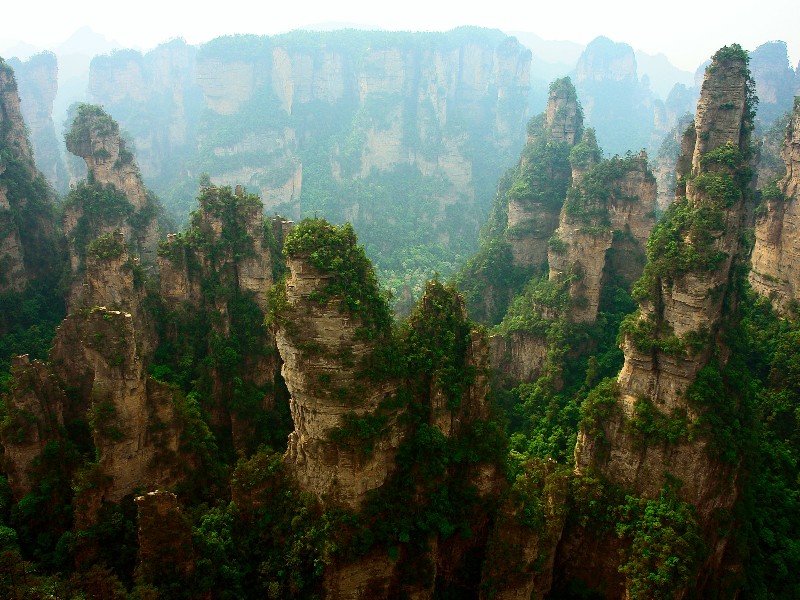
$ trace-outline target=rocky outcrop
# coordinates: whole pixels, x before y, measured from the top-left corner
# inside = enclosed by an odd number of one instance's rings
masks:
[[[644,405],[665,420],[684,418],[689,422],[709,408],[690,400],[687,391],[715,352],[723,365],[726,355],[720,332],[724,327],[722,310],[725,297],[729,305],[736,303],[732,274],[743,259],[739,246],[748,213],[749,183],[741,178],[750,156],[752,84],[747,67],[747,55],[739,46],[721,48],[706,73],[696,115],[696,129],[686,134],[695,140],[691,155],[691,170],[685,179],[686,196],[677,200],[653,234],[644,275],[636,288],[641,310],[623,324],[625,362],[612,395],[613,405],[599,421],[598,430],[581,429],[575,451],[577,474],[599,471],[611,482],[645,498],[658,498],[668,480],[682,482],[677,492],[681,499],[691,504],[712,551],[706,569],[719,563],[726,539],[718,537],[712,515],[732,507],[736,499],[736,461],[724,461],[709,451],[711,433],[672,440],[643,438],[636,424]]]
[[[145,266],[154,266],[159,238],[158,203],[143,184],[134,155],[127,149],[116,122],[99,107],[84,104],[79,106],[76,117],[66,137],[67,149],[85,160],[88,172],[87,181],[71,191],[66,201],[64,213],[64,231],[70,243],[70,260],[73,273],[78,274],[83,269],[88,246],[95,239],[119,230]],[[73,288],[70,301],[71,306],[76,306],[76,292]]]
[[[375,352],[376,343],[356,334],[365,325],[360,319],[342,311],[339,305],[341,299],[334,297],[322,304],[314,299],[322,294],[334,276],[314,267],[306,255],[288,258],[290,275],[286,282],[286,321],[277,331],[276,342],[283,361],[282,374],[291,395],[290,405],[295,428],[290,436],[286,459],[303,489],[351,507],[358,507],[369,491],[379,487],[385,482],[394,466],[394,456],[403,436],[402,429],[396,424],[396,415],[392,414],[385,426],[386,434],[376,441],[373,450],[367,454],[361,448],[338,444],[330,439],[333,431],[346,425],[346,419],[358,419],[377,414],[380,406],[390,401],[397,390],[397,383],[370,384],[360,371],[365,361]]]
[[[655,122],[655,107],[651,91],[639,81],[635,53],[629,45],[600,36],[588,44],[578,61],[574,77],[574,82],[585,113],[586,124],[596,130],[600,146],[609,154],[621,154],[648,146]]]
[[[146,365],[141,352],[141,343],[131,314],[99,307],[87,312],[70,315],[61,327],[51,359],[62,363],[60,370],[84,371],[90,378],[90,404],[88,413],[102,472],[109,476],[109,485],[102,492],[107,501],[116,502],[138,487],[152,488],[173,486],[190,467],[192,459],[178,454],[182,425],[174,399],[175,390],[148,377]]]
[[[178,38],[159,46],[144,55],[134,50],[118,50],[109,55],[97,56],[92,60],[89,73],[89,93],[94,102],[105,107],[134,138],[138,162],[148,183],[163,196],[168,181],[173,181],[175,170],[195,147],[197,132],[197,111],[201,103],[201,92],[196,80],[196,61],[197,49]],[[140,117],[146,111],[146,120]]]
[[[534,381],[547,361],[548,346],[542,336],[523,331],[514,331],[507,334],[498,334],[490,336],[490,363],[494,372],[512,382],[529,381]]]
[[[566,507],[568,478],[564,470],[559,471],[555,462],[550,460],[543,465],[533,461],[523,465],[523,471],[518,477],[504,501],[498,509],[493,531],[488,543],[481,584],[481,599],[495,598],[503,600],[528,600],[532,598],[544,598],[551,589],[556,549],[561,537],[567,515]],[[533,511],[531,505],[534,498],[539,499],[538,511]]]
[[[264,316],[268,311],[268,295],[273,283],[273,263],[277,240],[281,240],[292,223],[277,218],[271,223],[264,221],[262,203],[256,195],[245,193],[240,185],[234,190],[228,187],[204,186],[200,191],[198,210],[194,212],[189,229],[184,234],[169,234],[159,251],[160,292],[163,299],[182,314],[202,316],[210,330],[196,343],[212,345],[212,336],[228,340],[233,336],[253,338],[256,346],[241,354],[239,380],[263,390],[261,405],[266,411],[274,407],[274,382],[280,367],[275,345],[264,325]],[[232,432],[234,446],[243,450],[253,433],[253,423],[232,409],[232,383],[215,366],[212,370],[212,425]],[[179,344],[179,330],[170,329],[169,337]],[[255,310],[254,323],[238,325],[251,314]],[[257,329],[240,330],[244,326]]]
[[[800,196],[800,102],[796,100],[791,122],[786,131],[786,137],[782,153],[787,175],[775,185],[767,188],[762,192],[762,203],[758,210],[755,233],[756,238],[751,257],[752,267],[749,277],[751,284],[756,291],[770,298],[777,309],[783,312],[793,310],[800,297],[800,239],[797,234],[797,228],[800,224],[800,211],[798,207]]]
[[[656,181],[648,167],[646,154],[642,152],[639,156],[621,159],[617,157],[600,163],[574,181],[561,213],[559,226],[549,244],[549,279],[556,283],[568,282],[571,300],[568,318],[575,322],[591,322],[596,319],[603,285],[608,278],[614,278],[628,286],[641,275],[645,256],[645,245],[653,226],[656,195]],[[626,255],[624,260],[613,263],[609,252]]]
[[[53,187],[60,192],[65,192],[68,186],[68,178],[61,150],[61,143],[57,136],[53,119],[53,104],[56,97],[58,85],[58,66],[56,56],[50,52],[42,52],[23,62],[13,58],[8,62],[14,69],[18,82],[22,113],[30,131],[30,139],[37,167]]]
[[[30,361],[26,355],[16,357],[13,361],[11,372],[15,383],[6,402],[7,415],[0,433],[4,448],[3,469],[7,476],[10,489],[16,498],[21,498],[33,488],[29,470],[32,466],[32,461],[41,454],[48,442],[61,438],[64,421],[63,413],[66,403],[66,397],[59,384],[57,377],[40,361]]]
[[[0,292],[24,290],[29,281],[57,277],[59,253],[54,224],[52,191],[36,168],[23,117],[17,85],[13,70],[0,57],[0,146],[4,159],[0,167]]]
[[[532,120],[528,127],[528,144],[522,154],[515,180],[508,193],[506,237],[511,247],[515,267],[540,269],[547,261],[547,242],[558,226],[559,215],[571,174],[568,158],[569,148],[575,144],[583,132],[582,112],[574,88],[568,79],[560,79],[551,85],[549,102],[545,114]]]

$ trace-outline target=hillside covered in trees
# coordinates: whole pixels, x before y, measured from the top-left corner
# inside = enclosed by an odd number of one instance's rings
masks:
[[[491,32],[477,46],[458,34],[341,39],[342,51],[307,46],[299,34],[281,39],[233,38],[204,46],[196,56],[176,42],[172,59],[194,59],[213,107],[196,130],[209,149],[206,166],[190,175],[194,203],[187,225],[177,233],[158,195],[146,187],[139,158],[111,112],[94,104],[75,106],[65,146],[87,173],[60,202],[35,164],[12,68],[0,61],[0,445],[0,592],[8,598],[561,598],[796,597],[798,556],[798,292],[794,218],[800,185],[800,103],[797,99],[765,170],[755,129],[758,101],[748,53],[737,45],[720,48],[705,71],[695,114],[678,135],[672,200],[660,209],[659,178],[645,150],[609,157],[586,122],[578,85],[563,77],[552,82],[545,111],[527,122],[509,94],[524,90],[525,51]],[[275,162],[302,166],[304,190],[330,188],[295,221],[274,212],[294,207],[227,170],[223,146],[256,155],[281,132]],[[391,299],[392,268],[370,261],[371,245],[431,249],[426,231],[465,257],[453,277],[433,277],[399,307]],[[455,155],[500,180],[480,233],[451,218],[456,211],[478,223],[477,184],[466,197],[445,181]],[[243,131],[254,147],[223,139],[241,108],[280,101],[286,120]],[[455,87],[419,92],[414,103],[384,86],[380,71],[403,64],[401,87],[453,74]],[[410,154],[393,145],[423,124],[441,127],[440,146]],[[513,126],[506,139],[526,138],[517,163],[502,176],[494,139],[507,155],[519,149],[492,136]],[[324,94],[353,108],[344,130],[321,109]],[[421,235],[404,246],[386,231],[416,217],[431,229],[397,228]],[[312,148],[304,131],[332,126],[325,147]],[[319,64],[340,64],[341,81],[316,75]],[[106,91],[125,91],[107,64]],[[454,55],[476,68],[454,72],[446,59]],[[387,196],[369,205],[354,189]],[[319,181],[305,175],[315,163],[326,171]],[[189,178],[173,192],[188,203]],[[358,45],[360,62],[346,58]]]

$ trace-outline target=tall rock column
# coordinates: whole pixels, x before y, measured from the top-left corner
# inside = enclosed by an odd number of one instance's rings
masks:
[[[88,171],[87,181],[79,184],[67,197],[64,213],[64,231],[70,243],[70,260],[73,273],[79,273],[84,265],[86,246],[96,237],[119,230],[145,266],[155,265],[159,236],[157,216],[160,210],[156,200],[145,188],[134,155],[127,150],[118,125],[101,107],[83,104],[78,107],[76,116],[66,136],[67,150],[85,160]],[[73,306],[81,302],[73,288],[71,302]]]
[[[518,267],[539,268],[547,262],[547,242],[558,226],[560,209],[570,182],[571,172],[569,161],[569,151],[581,138],[583,127],[583,116],[574,87],[568,78],[555,80],[551,85],[549,101],[545,113],[531,120],[528,126],[528,142],[520,160],[519,173],[508,193],[506,238],[511,247],[514,265]]]
[[[720,49],[707,69],[697,110],[695,143],[691,155],[691,170],[685,177],[686,196],[677,199],[648,241],[648,264],[634,291],[641,309],[622,324],[625,362],[615,385],[594,391],[587,403],[595,403],[590,420],[585,420],[575,449],[576,469],[580,475],[597,471],[633,495],[658,500],[665,486],[673,488],[683,502],[691,504],[710,551],[705,569],[718,567],[727,540],[719,536],[713,520],[717,510],[730,510],[736,499],[736,458],[723,457],[712,449],[715,431],[703,426],[698,419],[710,409],[696,398],[706,392],[687,393],[706,365],[723,367],[728,354],[723,337],[728,312],[736,305],[738,265],[745,261],[739,242],[748,217],[750,141],[754,101],[746,51],[737,46]],[[649,418],[657,432],[646,434],[642,424]]]
[[[350,226],[335,227],[322,220],[311,220],[300,224],[287,238],[285,247],[290,273],[285,285],[285,296],[279,313],[276,340],[283,362],[282,373],[291,396],[290,406],[295,429],[290,435],[286,459],[303,489],[353,507],[358,507],[368,491],[382,486],[394,465],[394,454],[401,440],[401,432],[395,421],[396,414],[381,410],[397,390],[397,384],[390,381],[372,382],[363,369],[389,333],[391,318],[388,307],[380,293],[374,273]],[[382,430],[370,452],[363,452],[362,443],[350,445],[347,433],[361,418]]]
[[[752,269],[750,273],[750,283],[756,291],[773,299],[776,308],[784,312],[800,302],[800,237],[797,233],[800,222],[800,96],[795,101],[792,117],[786,132],[786,137],[782,153],[786,169],[786,176],[774,186],[765,187],[762,194],[762,203],[757,212],[755,245],[752,254]]]

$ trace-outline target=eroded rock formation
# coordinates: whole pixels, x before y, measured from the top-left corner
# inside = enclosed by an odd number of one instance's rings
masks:
[[[290,403],[295,430],[291,433],[286,457],[302,488],[354,508],[362,503],[368,491],[381,487],[394,467],[394,457],[403,436],[403,430],[396,422],[395,410],[390,412],[385,427],[388,434],[379,438],[371,452],[365,453],[361,448],[338,444],[331,439],[331,432],[346,425],[346,419],[353,420],[377,413],[380,406],[390,404],[399,382],[370,383],[363,374],[364,365],[375,352],[386,333],[374,340],[366,332],[370,325],[339,305],[346,300],[337,295],[328,298],[329,286],[336,283],[337,274],[316,268],[306,251],[288,256],[289,276],[286,282],[286,309],[276,333],[277,346],[283,360],[282,373],[291,397]],[[377,285],[373,279],[365,285]]]
[[[646,154],[642,152],[639,156],[622,159],[617,157],[604,161],[578,177],[573,176],[573,183],[561,213],[559,226],[549,244],[549,280],[560,283],[569,281],[571,304],[569,310],[569,320],[576,322],[590,322],[596,320],[602,286],[607,278],[616,276],[624,285],[629,286],[638,278],[644,265],[645,245],[653,225],[656,195],[655,179],[648,167]],[[626,255],[613,263],[613,253]]]
[[[685,418],[687,425],[708,408],[686,394],[701,370],[713,360],[724,364],[726,356],[720,332],[724,328],[723,307],[736,304],[736,265],[744,261],[739,245],[748,214],[749,183],[741,175],[751,157],[750,132],[752,125],[752,84],[747,67],[747,54],[737,46],[720,49],[706,73],[697,111],[696,129],[686,134],[695,140],[691,155],[691,170],[685,176],[685,198],[679,198],[653,233],[644,276],[636,287],[641,309],[623,325],[625,362],[611,397],[615,399],[593,431],[585,425],[580,432],[575,452],[577,472],[583,474],[600,471],[608,480],[646,498],[658,498],[667,483],[677,481],[677,495],[693,506],[711,551],[705,568],[718,566],[726,540],[717,535],[712,519],[717,511],[731,509],[736,499],[736,462],[718,457],[710,450],[712,432],[691,437],[647,439],[636,427],[644,409],[653,410],[666,423]],[[689,163],[688,155],[678,162]],[[623,591],[608,590],[612,596]]]
[[[528,127],[528,144],[521,157],[517,176],[508,193],[507,221],[505,237],[511,246],[515,267],[540,268],[547,262],[547,243],[558,226],[559,215],[571,175],[568,157],[569,150],[581,137],[583,130],[583,114],[573,85],[567,78],[552,83],[547,109],[544,114],[532,120]]]
[[[750,282],[755,290],[772,299],[775,306],[783,312],[793,308],[800,299],[800,239],[797,234],[800,216],[798,206],[800,198],[800,103],[796,100],[793,114],[788,128],[782,154],[787,174],[774,186],[767,187],[763,192],[756,222],[756,239],[751,258]]]
[[[68,196],[64,213],[64,232],[70,242],[70,260],[73,273],[78,273],[83,266],[87,245],[99,236],[121,230],[124,238],[145,265],[154,265],[159,238],[158,219],[159,207],[156,200],[145,188],[134,155],[127,149],[116,122],[99,107],[84,104],[79,106],[76,117],[66,137],[68,150],[85,161],[88,172],[87,182],[79,184]],[[80,303],[73,290],[71,304],[75,306]]]

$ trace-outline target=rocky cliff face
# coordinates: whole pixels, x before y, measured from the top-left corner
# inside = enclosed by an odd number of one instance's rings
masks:
[[[18,82],[22,113],[30,131],[30,138],[36,165],[51,185],[60,192],[66,191],[68,184],[68,178],[61,150],[61,144],[56,132],[53,120],[53,104],[57,93],[58,69],[56,56],[49,52],[42,52],[23,62],[13,58],[9,63],[14,69]]]
[[[199,336],[190,338],[202,346],[190,352],[211,352],[212,338],[237,339],[241,372],[236,375],[240,384],[253,385],[259,390],[257,404],[265,410],[274,408],[275,393],[274,382],[280,366],[274,342],[263,327],[264,314],[268,312],[268,294],[273,282],[274,239],[291,227],[291,223],[278,219],[272,224],[265,223],[262,203],[258,197],[244,192],[239,185],[236,190],[209,186],[201,189],[199,206],[186,233],[170,234],[159,252],[160,292],[163,300],[181,316],[168,330],[170,339],[180,346],[182,335]],[[254,425],[246,415],[233,409],[231,373],[217,365],[212,368],[211,381],[212,425],[232,432],[234,446],[242,450],[250,443],[255,434]],[[180,329],[200,317],[210,330],[185,332]],[[241,346],[251,337],[252,345],[246,353]],[[271,227],[277,228],[277,236],[272,234]]]
[[[220,38],[192,50],[159,48],[143,56],[128,51],[93,61],[93,100],[104,105],[135,138],[145,179],[180,219],[193,208],[186,197],[204,171],[216,185],[243,185],[261,197],[267,209],[292,218],[317,214],[335,222],[351,221],[398,298],[403,287],[419,292],[432,271],[413,248],[434,248],[438,272],[446,273],[463,256],[471,252],[497,178],[522,145],[529,86],[530,53],[512,39],[494,31],[471,29],[432,34],[368,32],[300,32],[274,37],[241,36]],[[170,67],[171,82],[162,84],[154,71],[160,57]],[[181,135],[166,133],[172,122],[181,124]]]
[[[10,291],[21,292],[29,281],[56,276],[59,251],[56,239],[52,209],[53,195],[42,176],[36,168],[24,121],[14,71],[0,58],[0,149],[4,159],[0,169],[0,251],[0,292]]]
[[[600,146],[608,153],[621,154],[648,146],[655,122],[655,107],[652,94],[638,79],[636,59],[632,48],[625,43],[618,43],[601,36],[588,44],[577,63],[574,82],[585,113],[587,125],[596,129]]]
[[[117,51],[110,55],[94,57],[90,69],[89,92],[95,102],[104,106],[133,137],[136,145],[138,162],[147,181],[162,193],[165,183],[175,176],[174,172],[193,148],[197,133],[197,121],[201,95],[195,76],[197,49],[178,39],[161,45],[144,55],[133,50]]]
[[[557,283],[569,282],[571,300],[569,319],[575,322],[590,322],[596,320],[602,287],[607,278],[616,277],[627,286],[640,276],[644,263],[645,245],[653,225],[656,195],[656,181],[648,167],[646,153],[625,159],[614,158],[596,165],[574,180],[561,213],[559,226],[549,244],[549,279]],[[609,251],[624,254],[625,258],[614,265]]]
[[[705,409],[686,394],[701,369],[710,363],[714,349],[721,347],[720,330],[723,326],[723,300],[735,304],[736,284],[731,282],[736,264],[742,261],[739,245],[748,212],[745,202],[749,195],[749,183],[738,175],[746,170],[750,154],[752,87],[745,52],[736,46],[720,50],[707,70],[697,110],[695,142],[692,149],[691,168],[685,179],[686,198],[678,199],[654,232],[645,273],[636,288],[641,310],[623,323],[625,362],[618,378],[614,407],[601,421],[599,432],[581,430],[575,452],[577,471],[584,474],[595,468],[611,481],[647,498],[657,498],[666,482],[665,473],[683,483],[677,494],[695,507],[698,521],[706,532],[712,551],[709,565],[719,563],[724,542],[713,531],[712,516],[718,509],[729,509],[736,500],[736,462],[725,462],[709,452],[709,437],[703,435],[669,441],[642,440],[636,424],[645,407],[666,419],[694,419]],[[664,255],[670,239],[675,245]],[[726,360],[722,350],[717,360]]]
[[[798,214],[797,201],[800,197],[800,103],[796,100],[793,114],[788,128],[782,154],[787,174],[776,185],[767,187],[762,194],[762,204],[759,208],[756,223],[756,239],[751,258],[750,283],[756,291],[771,298],[776,308],[784,312],[790,309],[800,298],[800,281],[797,276],[800,265],[800,241],[795,233],[798,225]]]

